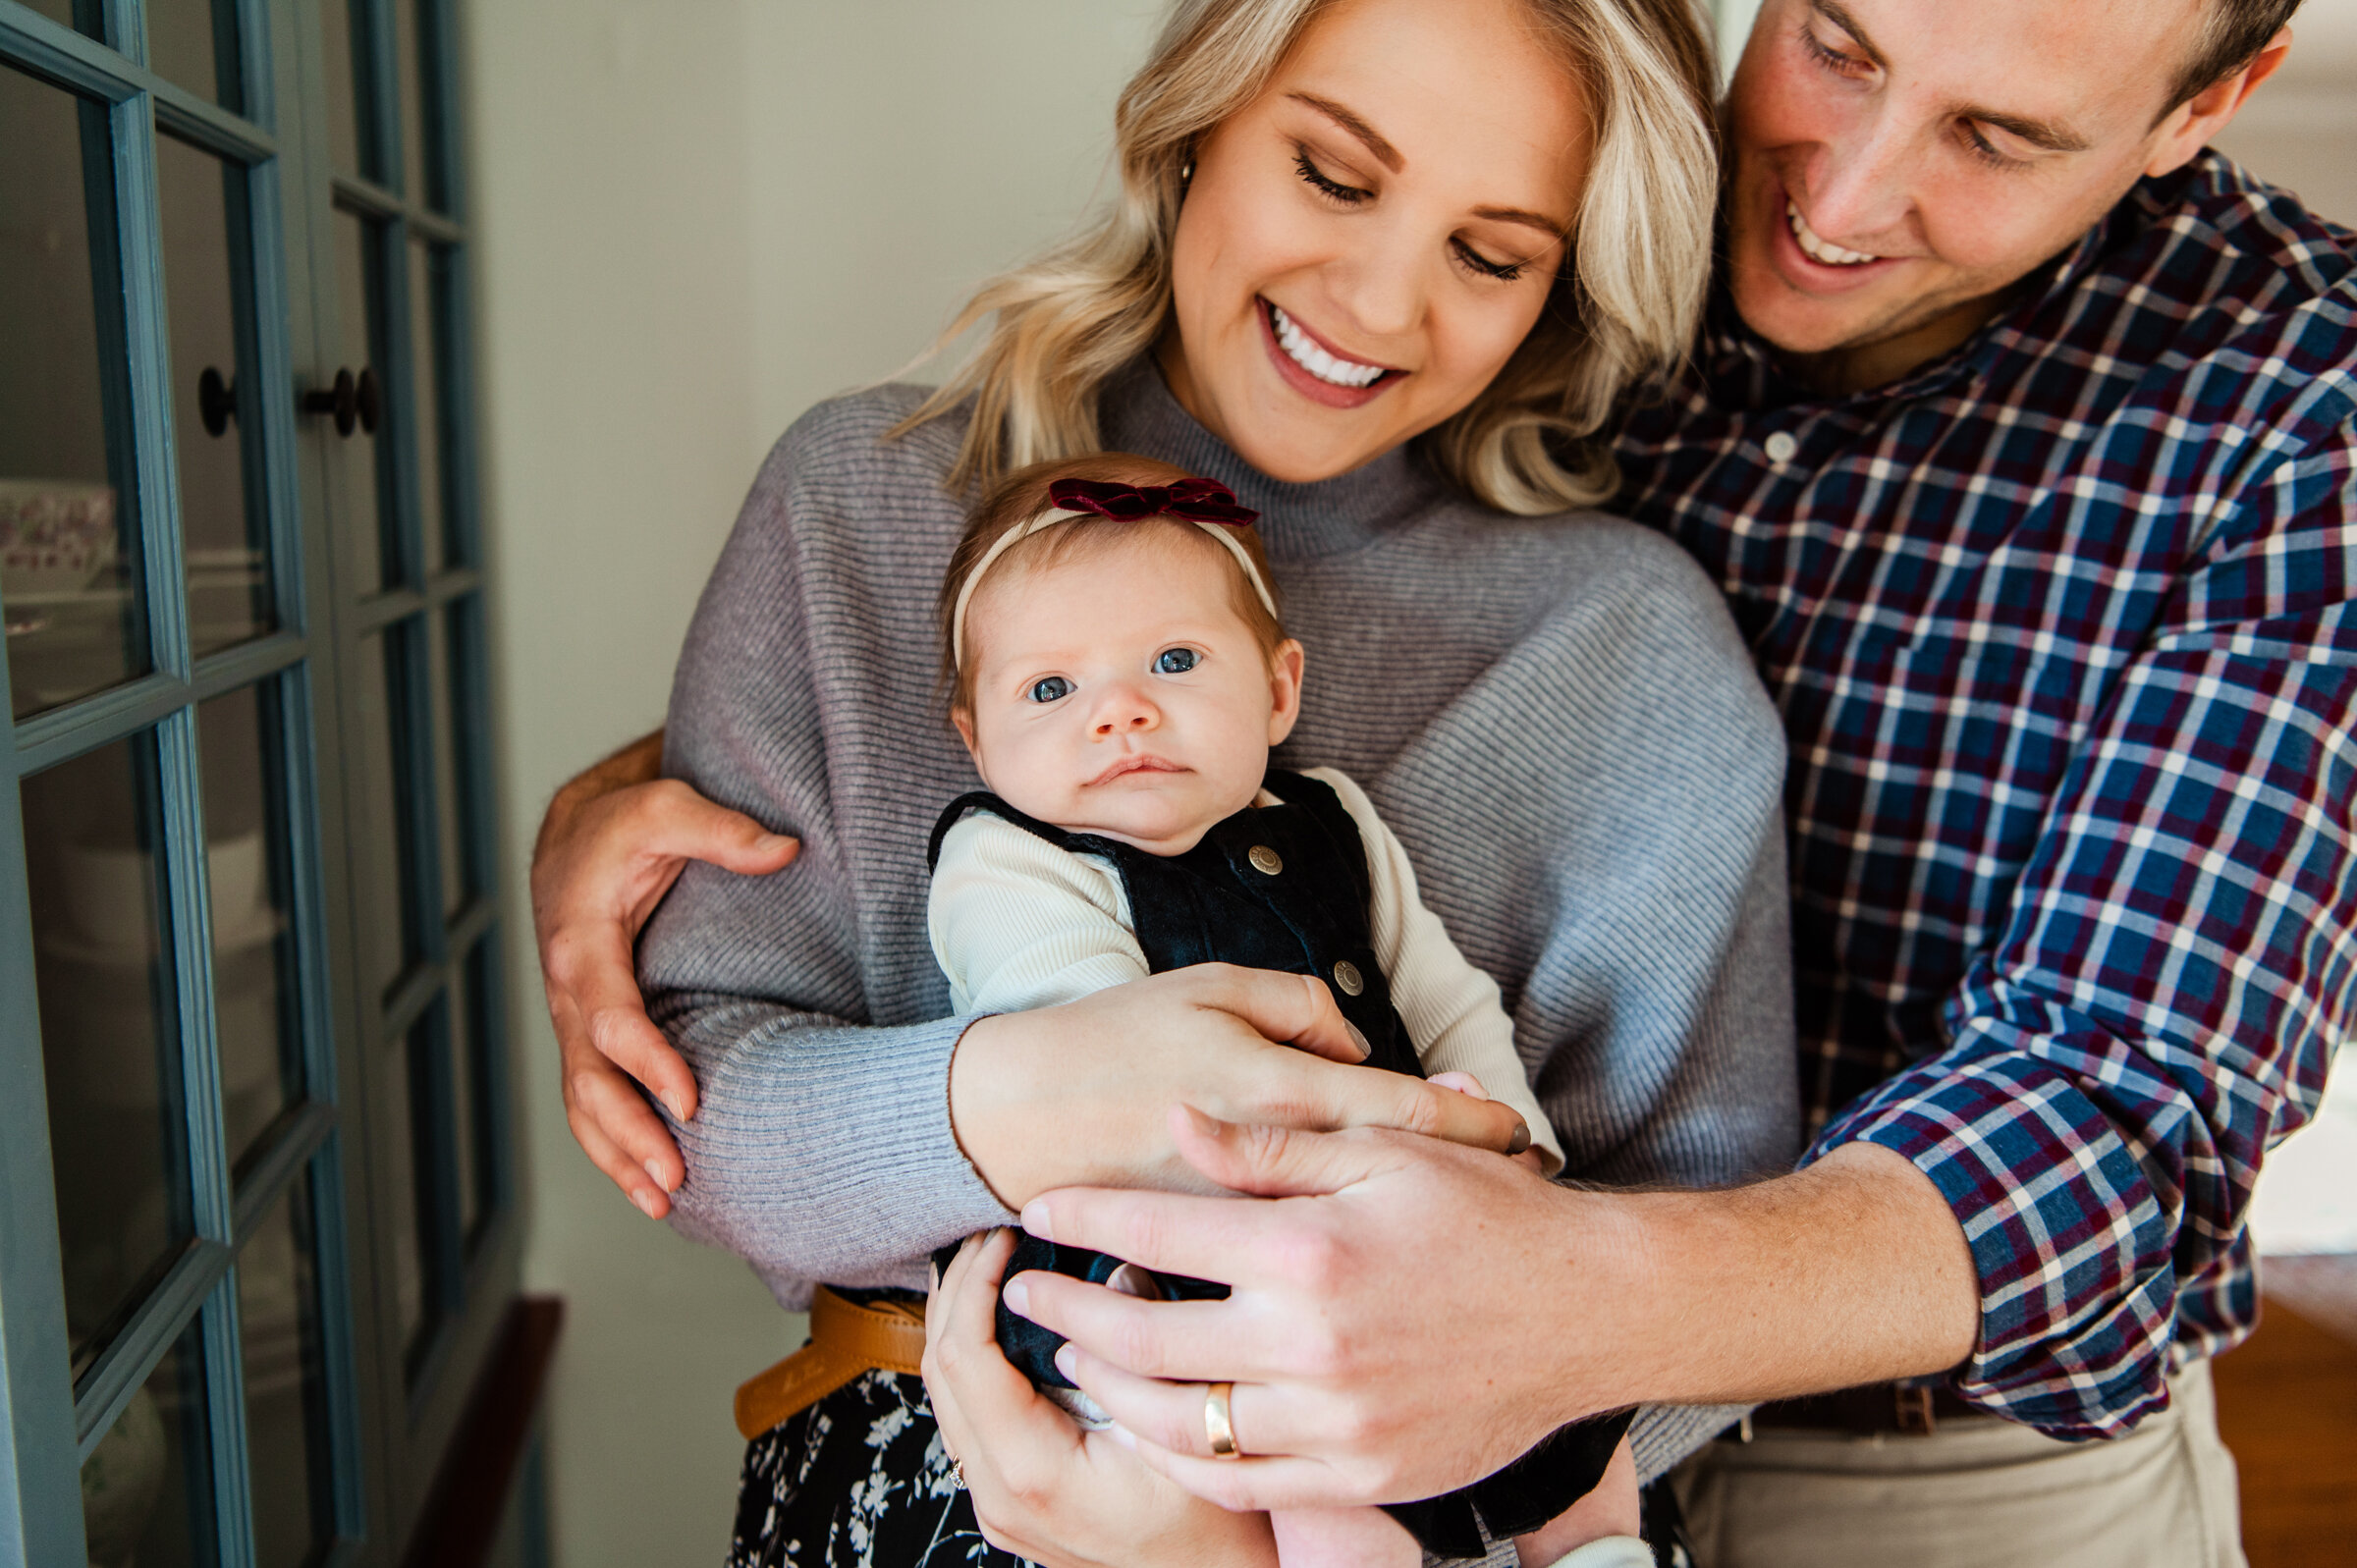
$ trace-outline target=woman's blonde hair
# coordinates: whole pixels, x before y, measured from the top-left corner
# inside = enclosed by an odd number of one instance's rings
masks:
[[[1483,504],[1531,515],[1595,503],[1610,494],[1617,479],[1602,429],[1624,389],[1688,349],[1709,276],[1716,196],[1715,67],[1704,25],[1687,0],[1523,0],[1540,35],[1560,48],[1580,82],[1593,150],[1568,257],[1538,322],[1493,381],[1464,408],[1420,438],[1438,468]],[[954,491],[991,483],[1012,468],[1099,448],[1098,396],[1108,380],[1154,346],[1171,307],[1173,243],[1191,151],[1208,132],[1254,99],[1309,24],[1336,0],[1178,0],[1147,63],[1123,91],[1116,118],[1121,197],[1101,220],[1035,260],[983,285],[942,336],[941,346],[990,318],[982,348],[893,433],[902,434],[973,399],[972,418],[949,480]]]

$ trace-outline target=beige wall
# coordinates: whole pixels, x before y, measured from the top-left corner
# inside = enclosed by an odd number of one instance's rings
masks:
[[[1112,100],[1151,32],[1154,0],[477,0],[466,10],[486,468],[497,631],[496,692],[511,908],[523,911],[523,859],[541,804],[569,772],[660,721],[676,647],[743,490],[771,440],[812,401],[894,370],[924,344],[975,280],[1060,232],[1087,205],[1102,171]],[[568,1134],[526,930],[520,919],[511,944],[532,1287],[563,1292],[573,1310],[552,1394],[557,1548],[567,1568],[716,1562],[726,1543],[739,1445],[727,1417],[733,1383],[797,1343],[800,1332],[740,1265],[644,1220],[585,1162]],[[2357,0],[2309,0],[2327,68],[2296,76],[2304,96],[2237,145],[2344,218],[2356,217]]]

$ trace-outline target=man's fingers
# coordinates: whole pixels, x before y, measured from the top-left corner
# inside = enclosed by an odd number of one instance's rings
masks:
[[[1229,1198],[1129,1189],[1069,1188],[1043,1193],[1022,1208],[1021,1226],[1034,1237],[1106,1253],[1159,1273],[1177,1273],[1233,1283],[1239,1272],[1253,1271],[1267,1245],[1287,1236],[1279,1213],[1269,1206],[1238,1203]]]
[[[1206,1459],[1214,1457],[1206,1418],[1208,1384],[1198,1381],[1177,1382],[1138,1377],[1095,1357],[1074,1345],[1059,1353],[1059,1366],[1111,1415],[1123,1429],[1159,1447]],[[1233,1439],[1240,1453],[1256,1455],[1288,1454],[1305,1434],[1293,1430],[1281,1400],[1264,1384],[1238,1382],[1231,1390],[1229,1410]]]
[[[578,1016],[587,1044],[662,1101],[677,1121],[692,1120],[698,1101],[693,1072],[649,1018],[635,979],[630,938],[619,925],[601,923],[597,930],[564,938],[547,960],[553,1016],[563,1006]],[[560,1017],[560,1035],[567,1033]]]
[[[1323,1132],[1222,1121],[1183,1105],[1171,1112],[1171,1128],[1179,1154],[1199,1172],[1228,1190],[1263,1198],[1331,1195],[1397,1164],[1398,1154],[1372,1140]],[[1046,1221],[1061,1230],[1068,1222],[1062,1194]],[[1117,1248],[1097,1247],[1125,1258],[1133,1256]],[[1070,1222],[1095,1223],[1094,1215]]]
[[[632,1204],[653,1218],[660,1219],[668,1215],[671,1205],[664,1187],[620,1145],[606,1135],[586,1110],[568,1107],[569,1129],[596,1167],[620,1188]]]
[[[617,1152],[618,1163],[611,1163],[592,1149],[592,1160],[636,1200],[636,1188],[650,1181],[665,1195],[678,1190],[686,1177],[684,1160],[668,1129],[629,1080],[593,1053],[580,1053],[568,1062],[566,1087],[569,1115],[575,1131],[588,1149],[585,1132],[594,1132],[603,1143]]]
[[[1011,1310],[1065,1336],[1096,1359],[1140,1377],[1198,1382],[1233,1377],[1251,1378],[1263,1371],[1247,1348],[1239,1344],[1238,1318],[1249,1314],[1235,1301],[1143,1302],[1101,1286],[1045,1271],[1026,1271],[1009,1281],[1004,1294]],[[1294,1352],[1298,1345],[1288,1339],[1284,1348]]]
[[[798,839],[771,832],[750,817],[715,803],[680,781],[664,781],[648,785],[639,810],[644,833],[633,840],[632,848],[643,856],[673,856],[704,861],[741,875],[767,875],[783,869],[798,854]]]

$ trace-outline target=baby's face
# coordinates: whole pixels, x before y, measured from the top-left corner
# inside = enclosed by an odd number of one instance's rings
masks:
[[[1192,847],[1212,825],[1249,804],[1262,782],[1271,746],[1286,737],[1298,712],[1301,647],[1288,640],[1272,661],[1233,605],[1230,557],[1190,523],[1152,518],[1121,538],[1098,537],[1048,565],[1001,564],[973,596],[965,624],[970,658],[975,662],[972,709],[953,716],[987,785],[1017,809],[1061,828],[1114,838],[1160,855]]]

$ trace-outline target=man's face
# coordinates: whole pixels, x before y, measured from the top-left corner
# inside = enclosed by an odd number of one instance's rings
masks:
[[[1781,350],[1800,355],[1866,350],[1985,318],[2006,287],[2073,243],[2142,176],[2178,166],[2201,145],[2184,107],[2155,123],[2214,0],[1765,0],[1730,88],[1729,281],[1745,323]]]

